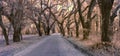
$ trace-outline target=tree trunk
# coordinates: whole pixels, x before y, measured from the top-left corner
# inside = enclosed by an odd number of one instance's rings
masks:
[[[60,31],[63,35],[64,37],[65,35],[65,30],[64,32],[63,24],[61,24],[59,25]]]
[[[46,35],[50,35],[50,30],[49,26],[47,26],[47,30]]]
[[[63,25],[61,25],[61,30],[64,37],[65,35],[65,33]]]
[[[16,20],[14,20],[10,23],[12,23],[14,30],[13,38],[13,42],[20,42],[21,40],[21,36],[20,38],[21,34],[20,31],[21,33],[21,28],[20,30],[21,27],[20,22],[16,22]]]
[[[76,22],[76,36],[78,39],[79,35],[79,27]]]
[[[41,32],[40,27],[36,26],[39,36],[42,36],[42,33]]]
[[[88,39],[89,33],[90,32],[86,29],[84,29],[83,32],[83,40],[84,40]]]
[[[3,33],[6,43],[6,45],[9,45],[9,41],[7,32],[6,31],[5,27],[2,21],[2,16],[0,14],[0,25],[2,29],[2,33]]]
[[[102,26],[101,30],[102,30],[101,40],[104,42],[110,42],[111,40],[108,33],[110,32],[108,32],[109,26],[109,15],[103,15],[102,20]]]
[[[7,33],[5,27],[3,25],[2,26],[0,22],[1,29],[2,27],[2,32],[4,36],[6,43],[6,45],[9,45],[9,41]]]
[[[6,32],[6,29],[4,28],[2,28],[2,31],[4,35],[6,41],[6,45],[9,45],[9,40],[8,36]]]
[[[83,40],[84,40],[88,39],[91,27],[91,22],[86,22],[83,28]]]
[[[79,20],[76,19],[76,15],[77,13],[74,14],[74,19],[76,31],[76,36],[78,39],[79,35]]]
[[[100,39],[104,42],[111,42],[111,38],[110,40],[111,35],[113,28],[112,30],[112,25],[110,24],[109,26],[110,21],[109,23],[110,16],[110,12],[108,11],[105,12],[105,10],[103,15],[102,13],[102,26],[101,31],[102,29],[102,33],[101,37],[103,37]]]
[[[101,10],[102,18],[102,24],[101,29],[102,33],[101,37],[101,41],[106,42],[111,42],[112,38],[111,40],[113,34],[112,31],[113,31],[112,26],[112,24],[110,22],[110,14],[114,0],[98,0],[100,9]]]
[[[38,24],[35,22],[34,22],[38,33],[40,37],[41,35],[42,37],[42,33],[40,29],[40,24]]]
[[[21,33],[22,29],[20,26],[20,34],[21,40],[23,40],[22,31]]]
[[[71,28],[67,27],[67,34],[70,35],[70,29]]]
[[[20,40],[21,37],[19,36],[21,35],[20,32],[20,28],[14,25],[14,31],[13,38],[13,42],[20,42],[21,38]]]

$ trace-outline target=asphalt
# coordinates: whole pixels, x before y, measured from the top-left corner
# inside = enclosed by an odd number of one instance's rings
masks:
[[[85,54],[84,54],[76,49],[75,49],[73,45],[63,38],[61,37],[63,36],[57,35],[52,35],[54,36],[50,36],[46,37],[40,41],[40,42],[33,45],[18,53],[13,56],[85,56]]]

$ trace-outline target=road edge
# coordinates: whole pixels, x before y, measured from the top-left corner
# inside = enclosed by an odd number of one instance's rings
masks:
[[[75,47],[73,48],[75,48],[79,51],[80,51],[88,56],[95,56],[86,49],[82,47],[73,41],[68,39],[69,38],[64,37],[64,39],[65,39]]]

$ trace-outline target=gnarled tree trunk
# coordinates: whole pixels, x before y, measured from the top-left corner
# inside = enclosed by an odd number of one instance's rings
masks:
[[[101,41],[106,42],[111,42],[112,38],[111,40],[112,36],[110,36],[114,33],[112,33],[112,29],[113,31],[112,26],[110,22],[110,14],[114,0],[98,0],[101,12],[102,16],[102,22],[101,31],[102,29]]]
[[[2,21],[2,16],[0,14],[0,25],[2,29],[2,32],[4,36],[6,43],[6,45],[9,45],[9,41],[7,31],[6,33],[6,29]]]
[[[21,29],[20,31],[20,26],[16,23],[17,24],[13,24],[14,31],[13,36],[13,42],[20,42],[21,38],[21,32],[20,34]]]

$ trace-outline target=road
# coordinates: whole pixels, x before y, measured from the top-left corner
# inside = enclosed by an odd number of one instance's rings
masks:
[[[25,50],[22,51],[14,55],[15,56],[86,56],[84,54],[74,48],[72,44],[71,44],[66,40],[59,35],[52,35],[54,36],[49,36],[43,39],[38,43],[37,43],[30,47],[25,49]]]

